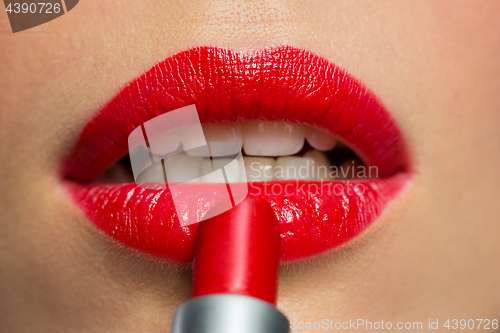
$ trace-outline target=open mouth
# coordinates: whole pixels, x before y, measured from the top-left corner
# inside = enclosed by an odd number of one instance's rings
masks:
[[[280,122],[255,121],[250,122],[227,124],[205,124],[201,126],[207,142],[230,142],[239,147],[238,151],[243,151],[243,160],[245,167],[245,175],[241,175],[239,170],[235,170],[229,176],[231,182],[248,182],[297,179],[297,180],[322,181],[374,178],[378,178],[378,168],[374,166],[368,166],[350,149],[337,139],[327,133],[306,125]],[[169,183],[182,182],[200,178],[200,182],[210,183],[220,182],[220,179],[206,175],[204,171],[211,171],[211,159],[198,153],[177,153],[172,162],[183,166],[168,178]],[[107,170],[98,181],[102,183],[115,184],[136,182],[132,169],[130,155],[128,154]],[[162,183],[166,180],[152,168],[148,168],[141,176],[153,182]],[[162,150],[162,155],[175,152],[179,146]],[[220,160],[230,160],[221,155]]]
[[[261,50],[251,54],[242,54],[221,48],[201,47],[181,52],[156,65],[121,91],[87,124],[74,148],[63,164],[62,173],[65,184],[75,202],[96,226],[115,239],[137,250],[178,262],[189,262],[192,258],[197,224],[181,226],[168,189],[144,189],[135,184],[129,161],[127,139],[134,129],[152,118],[187,105],[195,104],[208,141],[228,138],[239,143],[243,150],[249,195],[259,196],[269,202],[279,220],[282,244],[281,261],[293,261],[321,253],[344,244],[364,231],[408,185],[411,177],[408,158],[403,138],[394,120],[372,92],[342,69],[305,50],[284,46]],[[191,201],[196,203],[200,192],[210,191],[211,178],[206,178],[190,195]],[[186,165],[204,165],[203,157],[185,155]],[[206,213],[216,201],[214,194],[214,202],[199,202],[196,207],[200,215]],[[192,179],[199,175],[200,169],[187,169],[180,176]]]

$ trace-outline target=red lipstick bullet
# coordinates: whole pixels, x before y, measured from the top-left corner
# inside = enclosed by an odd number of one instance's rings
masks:
[[[274,213],[268,203],[261,199],[249,196],[233,209],[200,223],[197,234],[193,270],[192,299],[179,307],[174,315],[172,326],[172,333],[234,333],[257,333],[280,333],[289,332],[289,323],[285,316],[274,307],[276,301],[280,251],[280,236],[278,223]]]

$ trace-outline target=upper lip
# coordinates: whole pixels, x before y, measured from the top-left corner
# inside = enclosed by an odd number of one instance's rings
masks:
[[[85,127],[77,143],[62,165],[63,177],[73,182],[82,184],[94,179],[127,153],[127,138],[131,131],[146,121],[166,112],[195,103],[202,123],[226,123],[256,120],[297,122],[319,127],[333,134],[352,148],[369,165],[378,166],[379,176],[387,179],[397,174],[406,173],[409,164],[403,137],[394,120],[374,94],[344,70],[307,51],[287,46],[263,49],[251,54],[243,54],[220,48],[200,47],[187,50],[165,60],[132,82],[107,104]],[[380,195],[385,196],[381,207],[374,210],[377,217],[394,195],[403,188],[403,182],[397,182],[384,189]],[[312,253],[298,253],[285,259],[296,259]],[[325,243],[338,245],[342,243],[326,239]],[[72,197],[83,200],[80,192]],[[328,220],[328,216],[318,216],[319,219]],[[371,221],[364,221],[362,225],[367,226]],[[178,259],[184,261],[190,254]]]
[[[256,120],[278,120],[308,124],[322,128],[340,138],[358,153],[367,164],[378,166],[380,176],[388,176],[405,168],[408,164],[403,138],[394,120],[374,94],[344,70],[309,52],[285,46],[263,50],[249,55],[244,55],[224,49],[200,47],[180,53],[159,64],[131,83],[104,107],[85,127],[78,142],[64,164],[63,172],[66,177],[81,181],[89,180],[99,175],[127,153],[127,138],[131,131],[146,121],[163,113],[195,103],[202,123],[226,123]]]

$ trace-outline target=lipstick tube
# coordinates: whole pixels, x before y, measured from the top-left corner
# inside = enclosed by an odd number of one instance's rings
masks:
[[[179,307],[174,314],[171,333],[289,333],[289,321],[275,306],[276,302],[280,251],[280,236],[278,223],[273,211],[267,202],[261,199],[249,196],[234,208],[200,223],[197,232],[193,268],[192,299]]]

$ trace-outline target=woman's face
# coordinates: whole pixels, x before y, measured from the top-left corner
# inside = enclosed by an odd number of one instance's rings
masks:
[[[154,332],[167,331],[174,309],[189,298],[190,272],[186,266],[151,256],[122,245],[96,228],[69,195],[60,171],[87,124],[122,88],[160,62],[180,52],[199,46],[215,46],[240,54],[252,54],[266,48],[286,45],[309,51],[344,69],[377,96],[399,128],[408,157],[409,185],[368,229],[347,243],[321,255],[283,265],[280,276],[278,306],[291,321],[302,322],[365,320],[376,322],[422,322],[425,330],[430,319],[443,324],[448,319],[494,319],[500,312],[499,278],[500,188],[500,97],[500,19],[499,1],[421,1],[417,2],[395,1],[255,1],[251,2],[175,1],[84,1],[60,18],[24,32],[11,34],[7,14],[0,15],[0,75],[1,204],[0,243],[0,329],[5,332],[58,331],[87,331]]]

